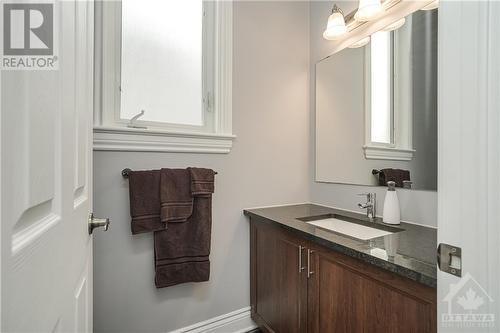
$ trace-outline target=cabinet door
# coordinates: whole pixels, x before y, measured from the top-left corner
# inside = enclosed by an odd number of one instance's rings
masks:
[[[304,265],[304,250],[297,240],[278,230],[263,225],[256,226],[252,223],[251,238],[251,251],[252,301],[252,317],[264,331],[289,333],[298,332],[305,332],[306,328],[305,316],[307,312],[305,307],[307,299],[307,282],[305,278],[305,269],[299,268]]]
[[[434,290],[406,279],[370,266],[354,259],[339,254],[316,251],[311,256],[311,268],[313,272],[309,280],[308,309],[308,333],[341,332],[368,332],[372,333],[381,332],[436,332]]]

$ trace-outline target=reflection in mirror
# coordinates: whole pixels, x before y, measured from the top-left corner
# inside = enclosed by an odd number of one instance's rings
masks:
[[[319,62],[316,67],[316,181],[366,185],[385,185],[388,180],[395,180],[398,187],[431,190],[437,190],[437,9],[430,11],[418,11],[407,17],[404,25],[392,32],[382,31],[373,34],[369,43],[362,47],[345,49]]]
[[[384,145],[390,147],[394,146],[394,132],[393,121],[394,117],[393,110],[393,91],[392,87],[393,67],[393,63],[392,33],[383,31],[373,34],[369,48],[370,55],[369,58],[369,77],[366,78],[367,82],[366,89],[370,89],[370,102],[369,100],[370,123],[368,128],[370,132],[370,139],[367,143],[371,145]]]

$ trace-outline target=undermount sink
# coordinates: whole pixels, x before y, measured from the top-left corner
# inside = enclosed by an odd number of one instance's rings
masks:
[[[369,222],[350,217],[344,216],[337,214],[330,214],[326,215],[299,218],[297,219],[309,224],[331,231],[361,240],[369,240],[375,238],[393,234],[402,231],[402,229],[373,222]]]

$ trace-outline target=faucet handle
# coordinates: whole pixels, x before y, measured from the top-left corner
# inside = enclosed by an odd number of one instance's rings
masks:
[[[361,196],[365,196],[368,203],[369,202],[370,202],[375,199],[376,195],[376,193],[372,193],[366,192],[368,193],[360,193],[356,195]]]

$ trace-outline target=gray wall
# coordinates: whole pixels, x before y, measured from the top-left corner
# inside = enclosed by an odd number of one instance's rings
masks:
[[[308,28],[308,4],[304,2],[235,2],[234,10],[233,128],[237,138],[229,155],[154,153],[94,152],[94,210],[97,216],[109,216],[113,222],[108,233],[96,232],[94,244],[94,332],[165,332],[249,306],[249,235],[248,220],[241,214],[244,208],[267,205],[308,201],[309,139],[308,77],[309,73]],[[153,242],[151,234],[131,236],[129,222],[128,183],[119,176],[122,168],[142,169],[188,166],[208,167],[218,171],[213,206],[213,222],[211,264],[211,277],[210,282],[155,289],[153,279]]]
[[[309,176],[310,182],[311,201],[317,203],[355,211],[360,211],[356,204],[364,199],[355,194],[371,191],[377,193],[378,203],[378,215],[382,214],[383,201],[385,194],[385,189],[381,187],[336,184],[330,183],[319,183],[314,181],[315,177],[314,167],[311,167]],[[310,80],[310,96],[315,96],[315,64],[322,59],[331,54],[332,43],[323,39],[322,34],[324,30],[332,3],[323,1],[311,1],[310,6],[310,58],[311,62],[310,69],[311,73]],[[398,189],[398,194],[400,201],[403,220],[431,226],[437,226],[437,193],[430,191],[406,190]],[[311,136],[309,151],[310,165],[314,166],[315,160],[315,98],[310,98]],[[356,8],[357,1],[345,1],[337,3],[346,14]]]

